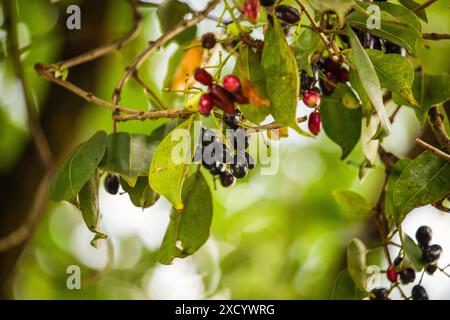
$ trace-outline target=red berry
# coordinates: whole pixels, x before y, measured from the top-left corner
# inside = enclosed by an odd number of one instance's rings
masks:
[[[244,15],[251,21],[255,22],[257,21],[259,17],[260,5],[260,1],[258,0],[246,0],[244,6]]]
[[[212,98],[210,94],[204,94],[200,97],[199,104],[199,109],[200,113],[206,116],[208,116],[213,108],[213,102]]]
[[[194,76],[195,80],[207,86],[211,86],[213,83],[213,78],[205,69],[201,68],[197,68],[195,71]]]
[[[388,268],[386,273],[387,275],[388,280],[394,283],[398,281],[398,276],[399,276],[396,270],[394,265],[390,265]]]
[[[232,93],[233,100],[237,103],[242,104],[247,104],[249,103],[249,99],[246,97],[240,92],[234,92],[236,93]]]
[[[241,87],[241,83],[239,79],[239,78],[234,75],[227,75],[223,80],[223,85],[226,90],[232,93],[234,93],[240,91]]]
[[[308,120],[308,125],[309,129],[312,134],[317,135],[320,133],[321,127],[321,117],[319,112],[315,111],[311,113]]]
[[[225,112],[226,113],[233,114],[235,111],[235,107],[233,103],[233,99],[230,93],[225,90],[224,88],[219,85],[213,84],[210,89],[210,94],[212,98],[213,105],[219,108]]]
[[[303,101],[305,104],[307,106],[311,108],[315,108],[319,106],[321,101],[321,97],[319,93],[317,91],[313,90],[309,90],[305,92],[303,97]]]

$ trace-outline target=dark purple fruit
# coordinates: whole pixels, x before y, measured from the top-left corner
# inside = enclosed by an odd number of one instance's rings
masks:
[[[210,144],[215,140],[217,139],[217,134],[212,130],[208,129],[204,129],[202,132],[202,145],[205,146],[206,146]]]
[[[370,297],[371,300],[389,300],[388,294],[388,290],[384,288],[376,288],[371,291],[372,295]]]
[[[219,85],[213,84],[210,88],[210,92],[212,99],[214,105],[222,110],[226,113],[232,114],[235,112],[235,108],[233,102],[232,96],[222,87]]]
[[[113,195],[115,195],[117,194],[119,190],[120,182],[119,177],[115,175],[110,174],[106,176],[105,183],[104,182],[105,189],[107,192]]]
[[[437,268],[438,268],[437,265],[432,264],[425,266],[425,269],[427,273],[427,274],[432,275],[436,272]]]
[[[261,7],[262,6],[266,7],[273,6],[276,2],[276,0],[260,0]]]
[[[373,49],[381,51],[385,48],[383,40],[381,38],[374,36],[373,37]]]
[[[209,172],[214,176],[219,176],[224,170],[224,164],[219,162],[215,162],[211,167],[210,165]]]
[[[426,226],[422,226],[417,229],[415,236],[417,240],[419,245],[423,248],[428,248],[432,239],[432,230],[430,227]]]
[[[303,93],[304,91],[311,90],[316,84],[318,80],[318,76],[317,78],[315,73],[314,76],[315,77],[310,77],[303,69],[301,72],[301,92]]]
[[[406,56],[406,50],[403,48],[391,42],[387,41],[385,47],[385,52],[388,54],[399,54],[403,56]]]
[[[235,180],[234,176],[228,171],[222,171],[220,175],[220,180],[223,187],[229,187],[233,185]]]
[[[223,119],[224,123],[228,125],[231,129],[236,129],[240,126],[239,121],[240,123],[240,116],[236,113],[232,114],[224,114]]]
[[[393,263],[395,267],[398,267],[403,261],[403,257],[396,257]]]
[[[214,35],[215,34],[210,32],[203,35],[201,41],[202,39],[202,47],[206,49],[210,49],[214,48],[217,42],[216,36]]]
[[[434,244],[424,250],[422,255],[424,263],[429,264],[433,264],[438,261],[440,257],[442,254],[442,248],[440,245]]]
[[[353,29],[357,36],[362,46],[367,49],[372,49],[374,46],[374,41],[373,36],[369,33],[368,32],[357,29],[353,28],[355,29]]]
[[[235,102],[239,104],[248,104],[249,102],[248,98],[244,96],[241,92],[235,92],[231,94],[234,101]]]
[[[201,68],[197,68],[194,73],[194,77],[196,81],[200,82],[202,84],[207,86],[211,86],[213,83],[213,78],[205,69]]]
[[[233,137],[233,148],[235,149],[237,153],[243,153],[245,149],[249,148],[249,140],[250,138],[245,129],[241,128],[236,128],[238,129],[234,130]]]
[[[415,300],[429,300],[429,298],[425,289],[425,288],[420,285],[415,285],[412,290],[412,299]]]
[[[245,152],[245,156],[248,168],[251,170],[255,168],[256,163],[254,159],[250,154],[251,153]]]
[[[238,179],[242,179],[246,177],[248,173],[248,168],[246,164],[247,163],[235,163],[230,166],[231,173],[234,177]]]
[[[407,269],[400,271],[399,273],[402,284],[407,284],[415,281],[416,275],[415,271],[411,268],[407,268]]]
[[[300,15],[299,11],[295,8],[291,6],[285,5],[280,5],[275,9],[277,18],[289,24],[294,24],[299,22],[300,20]]]

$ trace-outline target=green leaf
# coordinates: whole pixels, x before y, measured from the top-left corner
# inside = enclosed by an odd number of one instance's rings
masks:
[[[96,171],[91,177],[87,183],[82,187],[79,193],[79,200],[80,208],[84,220],[86,225],[91,232],[95,233],[94,239],[91,241],[91,245],[96,248],[98,248],[100,243],[99,240],[108,238],[104,233],[100,232],[101,228],[101,216],[99,210],[98,189],[98,185],[99,177]]]
[[[340,19],[341,23],[342,26],[343,24],[344,18],[347,11],[353,4],[354,0],[311,0],[309,1],[312,7],[317,11],[323,12],[328,11],[335,11],[338,15]]]
[[[98,165],[104,156],[107,142],[107,134],[103,131],[99,131],[87,141],[76,148],[66,159],[56,173],[52,180],[49,191],[50,199],[55,202],[66,200],[67,201],[73,201],[81,189],[93,174]]]
[[[355,237],[351,242],[347,249],[347,269],[357,288],[365,292],[367,291],[366,256],[367,250],[363,242]]]
[[[119,133],[111,134],[108,138],[108,142],[104,158],[100,165],[101,169],[108,172],[112,172],[117,174],[127,181],[128,184],[133,187],[136,183],[138,176],[147,176],[151,161],[157,147],[161,140],[161,136],[158,134],[149,136],[140,134],[132,134],[125,132],[117,132]]]
[[[401,174],[404,170],[412,161],[412,160],[405,158],[399,160],[390,171],[389,178],[388,176],[387,184],[385,200],[385,214],[387,222],[389,228],[393,227],[396,224],[395,221],[394,193],[396,183]]]
[[[428,23],[428,20],[427,15],[425,10],[421,10],[418,12],[414,12],[415,9],[421,6],[420,4],[412,0],[399,0],[400,3],[405,7],[412,11],[421,19],[425,22]]]
[[[363,217],[367,216],[370,212],[372,208],[371,204],[362,196],[352,191],[342,190],[336,190],[332,192],[332,194],[338,204],[344,211],[352,216],[357,217]]]
[[[299,70],[304,70],[308,75],[312,77],[313,73],[311,63],[311,59],[312,55],[315,51],[320,42],[320,38],[318,34],[311,29],[305,28],[298,38],[295,42],[293,47]]]
[[[356,70],[354,69],[350,69],[349,75],[349,79],[351,86],[356,92],[358,96],[361,103],[362,113],[363,117],[367,117],[372,114],[372,113],[374,109],[372,104],[365,91],[364,87],[363,87]]]
[[[362,291],[356,287],[355,283],[347,270],[342,270],[338,275],[335,281],[332,296],[332,300],[360,300],[367,296],[366,292]]]
[[[148,178],[147,176],[141,176],[137,178],[136,184],[132,188],[122,177],[120,181],[123,189],[129,196],[132,203],[136,206],[144,209],[150,207],[155,204],[155,202],[159,199],[159,195],[152,190],[149,185]]]
[[[413,55],[417,57],[419,55],[422,44],[421,24],[416,15],[409,10],[401,6],[385,2],[378,2],[377,4],[381,10],[381,15],[380,28],[369,29],[367,21],[370,15],[366,10],[372,4],[368,3],[358,2],[358,6],[360,10],[355,11],[347,16],[346,21],[356,28],[367,31],[374,35],[390,41],[405,48]]]
[[[240,51],[236,64],[234,72],[238,77],[250,80],[257,90],[260,95],[267,98],[266,81],[264,71],[260,63],[261,57],[256,54],[250,47],[243,47]],[[267,117],[270,112],[270,108],[268,108],[249,104],[247,105],[241,105],[240,108],[247,119],[256,124],[258,124]]]
[[[353,30],[347,25],[347,30],[350,40],[355,67],[362,85],[366,92],[380,119],[382,128],[383,128],[385,135],[389,135],[391,131],[391,127],[389,119],[384,106],[381,85],[374,67],[368,55],[362,46]]]
[[[390,90],[399,95],[411,105],[416,107],[419,105],[413,95],[412,88],[414,77],[414,69],[410,62],[402,56],[397,54],[385,54],[378,50],[367,49],[366,51],[376,71],[382,87]]]
[[[403,240],[405,257],[410,263],[414,270],[418,272],[422,270],[424,266],[422,258],[422,250],[419,246],[419,245],[415,243],[413,239],[406,234],[403,234]]]
[[[174,206],[177,210],[181,210],[183,206],[181,195],[182,186],[186,176],[189,165],[193,157],[197,139],[192,139],[191,130],[195,115],[193,115],[168,134],[156,149],[148,174],[150,187],[159,194],[167,198]],[[175,159],[171,156],[174,150],[181,153],[174,154]]]
[[[413,89],[414,95],[420,106],[420,108],[415,108],[416,115],[422,128],[425,125],[429,109],[434,105],[441,104],[449,100],[450,100],[450,75],[447,74],[435,75],[426,74],[416,73],[413,85]],[[402,102],[395,99],[395,101]]]
[[[286,41],[283,29],[280,25],[279,21],[275,18],[273,27],[269,27],[265,35],[265,41],[261,63],[265,74],[268,97],[271,103],[270,110],[275,120],[279,125],[288,126],[294,129],[302,135],[311,136],[300,129],[297,123],[296,116],[300,82],[298,69],[295,57],[291,49]]]
[[[415,208],[430,204],[440,200],[450,193],[450,163],[428,151],[425,151],[414,160],[404,169],[395,186],[394,195],[394,201],[396,222],[399,226],[408,213]]]
[[[164,0],[158,7],[157,15],[161,24],[162,31],[166,32],[176,26],[179,22],[183,21],[185,16],[191,12],[190,7],[186,3],[182,3],[177,0]],[[178,44],[183,45],[187,44],[191,42],[195,39],[197,30],[196,26],[189,28],[178,35],[174,39]]]
[[[194,253],[206,242],[209,237],[213,210],[211,193],[208,185],[202,174],[199,171],[192,176],[188,178],[183,189],[183,200],[185,205],[182,211],[172,210],[170,222],[164,237],[158,256],[158,260],[164,264],[171,264],[174,258],[179,257],[185,257]]]
[[[323,97],[320,109],[322,120],[324,130],[328,137],[336,143],[342,148],[342,159],[347,157],[359,140],[361,133],[361,108],[355,109],[346,108],[343,101],[346,100],[351,99],[355,102],[357,101],[351,89],[347,86],[343,84],[338,84],[333,94],[330,96]]]

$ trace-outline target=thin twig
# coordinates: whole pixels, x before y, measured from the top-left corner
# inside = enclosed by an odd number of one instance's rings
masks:
[[[449,40],[450,38],[450,34],[446,34],[430,33],[423,33],[422,35],[423,39],[439,41],[437,40]]]
[[[20,58],[20,51],[18,41],[18,37],[17,24],[14,20],[15,14],[15,8],[11,5],[11,1],[7,0],[3,0],[3,9],[5,13],[5,21],[4,25],[8,35],[8,46],[11,53],[11,56],[16,76],[19,80],[25,101],[25,105],[27,113],[28,123],[32,138],[34,139],[39,155],[44,165],[49,169],[53,167],[53,159],[48,142],[40,123],[35,101],[32,95],[31,90],[26,80],[21,59]]]
[[[208,16],[208,15],[218,4],[221,0],[214,0],[210,3],[209,3],[205,10],[201,12],[194,16],[191,20],[183,21],[179,23],[173,28],[165,33],[156,40],[150,42],[148,47],[143,51],[138,56],[131,65],[127,68],[125,73],[122,77],[114,90],[113,97],[113,102],[116,106],[120,102],[120,98],[122,90],[131,77],[140,67],[144,62],[151,54],[185,30],[197,24]]]
[[[428,0],[428,1],[412,10],[415,13],[417,13],[428,7],[434,3],[438,1],[436,0]]]
[[[447,150],[447,152],[450,152],[450,138],[447,132],[446,131],[443,121],[443,116],[439,111],[437,107],[432,107],[429,112],[429,116],[434,129],[434,133],[436,136],[441,145],[445,147]]]
[[[179,118],[184,119],[189,117],[196,112],[184,109],[180,110],[169,109],[165,110],[157,111],[144,112],[140,112],[132,114],[126,115],[120,116],[122,115],[114,115],[113,118],[116,122],[123,122],[135,120],[141,120],[139,121],[149,120],[164,119],[162,118],[170,119],[174,119]]]
[[[256,132],[273,130],[280,129],[280,128],[285,127],[274,123],[269,123],[271,124],[263,125],[259,126],[250,128],[252,130]],[[297,123],[301,123],[306,122],[308,118],[307,116],[305,116],[297,118]]]
[[[434,154],[440,157],[445,160],[449,161],[450,163],[450,155],[440,150],[433,146],[418,138],[417,137],[416,142],[417,144],[423,148],[428,150],[432,152]]]

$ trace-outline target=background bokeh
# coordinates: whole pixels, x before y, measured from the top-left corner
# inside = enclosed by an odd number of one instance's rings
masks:
[[[347,244],[353,237],[372,238],[364,232],[371,228],[367,217],[353,217],[338,206],[331,193],[341,189],[355,191],[375,203],[384,177],[384,168],[379,162],[363,181],[359,180],[357,164],[362,161],[360,145],[353,151],[348,162],[340,162],[340,150],[322,133],[317,140],[310,140],[292,133],[280,143],[280,169],[275,176],[263,176],[258,168],[247,178],[230,190],[219,189],[214,192],[214,214],[210,241],[192,257],[176,260],[170,267],[157,264],[155,256],[169,220],[170,204],[163,198],[153,207],[145,210],[133,207],[127,195],[112,196],[101,190],[101,208],[104,230],[111,238],[98,249],[90,247],[91,234],[85,226],[80,213],[66,203],[49,203],[40,222],[17,262],[9,290],[9,297],[17,299],[184,299],[222,298],[230,299],[330,299],[335,277],[346,266],[345,253]],[[33,95],[40,108],[44,108],[50,85],[35,74],[33,66],[36,62],[51,63],[62,59],[63,30],[65,23],[64,7],[81,1],[16,0],[19,17],[20,47],[30,47],[22,56],[27,78],[33,89]],[[14,170],[29,139],[23,95],[6,56],[6,32],[0,28],[0,170],[2,174]],[[92,90],[99,96],[108,100],[125,67],[151,39],[155,39],[161,32],[154,8],[141,9],[145,19],[141,35],[127,47],[100,60],[98,69],[94,69],[96,82]],[[450,264],[450,216],[430,207],[415,209],[404,222],[404,231],[412,236],[420,225],[427,224],[434,229],[434,241],[445,248],[441,264]],[[407,156],[414,147],[414,139],[422,134],[412,110],[403,108],[394,126],[393,133],[384,143],[385,148],[399,156]],[[111,131],[111,113],[78,99],[80,116],[71,133],[75,135],[73,146],[99,130]],[[123,0],[110,0],[105,7],[97,8],[106,15],[102,43],[107,43],[127,31],[132,23],[131,7]],[[175,43],[156,52],[142,67],[141,76],[155,87],[162,90],[170,58],[179,49]],[[429,49],[425,50],[424,69],[431,73],[450,72],[450,41],[433,42],[428,40]],[[449,1],[439,1],[429,9],[429,24],[424,24],[424,31],[450,33]],[[432,277],[425,275],[424,285],[432,299],[450,299],[450,279],[439,273]],[[123,105],[148,107],[148,100],[141,88],[131,81],[123,95]],[[66,268],[75,264],[82,269],[82,290],[68,290]],[[120,130],[138,133],[149,133],[163,121],[121,123]],[[198,25],[198,35],[208,31],[216,31],[215,22],[206,20]],[[372,250],[369,262],[385,267],[381,250]],[[92,29],[77,32],[80,41],[88,37]],[[193,8],[203,8],[205,1],[189,1]],[[299,105],[299,114],[305,114],[306,108]],[[4,16],[0,10],[0,27]],[[66,107],[62,98],[60,108]]]

